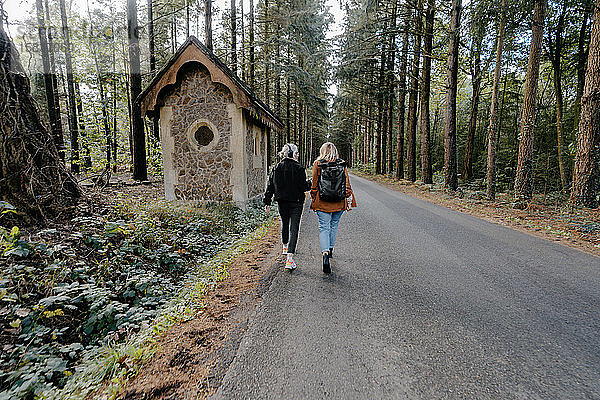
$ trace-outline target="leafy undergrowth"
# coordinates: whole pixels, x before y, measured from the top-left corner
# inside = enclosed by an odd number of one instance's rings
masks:
[[[83,203],[77,217],[62,225],[35,231],[22,232],[16,227],[0,228],[0,360],[2,367],[0,378],[0,398],[20,399],[39,398],[69,398],[82,396],[103,380],[108,379],[117,384],[135,371],[152,353],[153,338],[179,320],[192,317],[201,306],[202,293],[227,275],[227,260],[252,237],[248,234],[271,220],[258,203],[250,204],[246,212],[230,204],[204,204],[160,201],[150,196],[132,196],[116,193],[108,198]],[[10,212],[11,205],[3,203],[0,211]]]
[[[600,211],[570,206],[567,201],[567,197],[560,193],[550,193],[546,195],[536,194],[530,203],[524,207],[516,202],[510,193],[497,193],[495,202],[488,202],[485,190],[485,181],[480,180],[460,185],[457,191],[448,191],[443,189],[443,176],[434,177],[434,184],[426,184],[404,180],[399,181],[391,177],[383,175],[375,175],[372,166],[362,165],[353,169],[353,173],[358,175],[431,202],[484,218],[570,245],[595,254],[600,255]]]

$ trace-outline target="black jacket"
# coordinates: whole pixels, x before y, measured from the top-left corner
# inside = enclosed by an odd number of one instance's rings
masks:
[[[300,163],[293,159],[289,158],[285,158],[274,167],[269,177],[263,201],[265,205],[270,205],[274,194],[274,201],[284,201],[303,202],[305,198],[304,192],[310,189],[311,185],[310,180],[306,180],[306,173],[304,168]]]

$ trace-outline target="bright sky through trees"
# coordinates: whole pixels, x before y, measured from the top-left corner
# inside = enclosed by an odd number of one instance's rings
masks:
[[[4,0],[4,9],[7,14],[10,27],[11,36],[15,34],[20,22],[24,20],[33,9],[34,4],[34,0]],[[334,16],[335,22],[330,27],[328,34],[329,39],[341,33],[341,26],[343,19],[343,13],[338,0],[326,0],[326,4],[330,9],[331,14]],[[228,9],[230,6],[230,0],[214,0],[214,5],[220,10]],[[86,0],[72,0],[72,6],[80,9],[84,9]],[[246,13],[249,8],[249,0],[244,0],[244,9]],[[115,0],[115,4],[120,4],[125,7],[125,0]],[[89,3],[94,4],[93,0]],[[138,3],[142,3],[140,0]]]

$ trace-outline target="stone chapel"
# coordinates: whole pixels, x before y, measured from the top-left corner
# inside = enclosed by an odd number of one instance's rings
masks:
[[[234,201],[240,204],[264,192],[269,156],[269,139],[271,130],[281,131],[284,126],[281,120],[221,61],[207,48],[194,37],[189,37],[173,56],[157,74],[139,97],[142,114],[159,118],[159,127],[163,158],[165,193],[167,199]]]

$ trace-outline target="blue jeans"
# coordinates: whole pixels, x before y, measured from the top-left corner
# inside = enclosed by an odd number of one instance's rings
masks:
[[[330,212],[316,211],[318,217],[319,227],[319,238],[320,242],[321,252],[329,251],[329,249],[334,247],[336,242],[338,226],[340,220],[342,215],[343,211]]]

